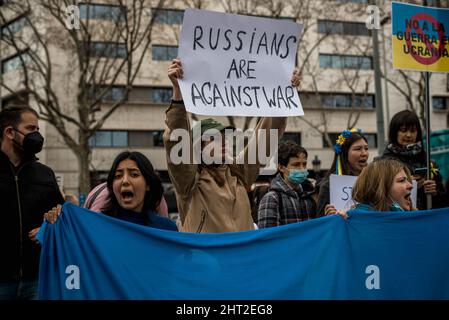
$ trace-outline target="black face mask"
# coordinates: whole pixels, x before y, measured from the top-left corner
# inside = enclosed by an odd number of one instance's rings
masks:
[[[26,154],[33,154],[33,155],[40,152],[41,151],[43,147],[44,139],[41,134],[37,131],[26,134],[26,135],[16,129],[13,129],[16,131],[23,135],[24,135],[24,139],[22,145],[20,145],[16,142],[13,140],[23,151]]]

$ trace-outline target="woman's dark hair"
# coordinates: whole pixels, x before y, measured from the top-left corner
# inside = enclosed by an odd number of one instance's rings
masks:
[[[410,129],[417,128],[417,137],[416,142],[422,142],[422,131],[419,119],[416,113],[410,110],[404,110],[399,112],[394,115],[390,122],[389,129],[389,142],[395,145],[398,145],[397,136],[400,129],[403,125],[406,129]]]
[[[361,139],[365,140],[366,144],[368,142],[366,138],[363,134],[357,133],[352,133],[350,137],[346,139],[345,143],[342,146],[342,150],[340,154],[340,158],[342,169],[342,174],[345,175],[352,175],[351,169],[350,166],[348,159],[348,154],[349,150],[352,145],[353,144]],[[336,170],[337,158],[338,157],[337,153],[335,153],[332,165],[324,178],[328,178],[331,174],[335,174]],[[323,181],[325,180],[327,179],[323,179]]]
[[[105,214],[115,216],[119,207],[120,207],[113,191],[113,183],[116,171],[120,163],[125,160],[129,159],[134,161],[141,172],[150,190],[146,191],[144,199],[144,204],[142,210],[144,212],[151,210],[155,211],[158,206],[159,206],[161,198],[163,194],[163,188],[162,183],[155,171],[150,161],[146,156],[139,152],[134,152],[126,151],[119,154],[115,159],[109,172],[107,180],[107,187],[110,194],[110,199],[108,204],[104,211]]]
[[[295,157],[296,157],[300,154],[304,154],[308,158],[308,154],[305,148],[302,147],[293,141],[289,140],[279,145],[278,152],[278,162],[280,165],[287,166],[290,158]]]

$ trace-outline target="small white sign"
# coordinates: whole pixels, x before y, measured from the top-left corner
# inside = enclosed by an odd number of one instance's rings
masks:
[[[355,204],[352,198],[352,190],[357,178],[356,176],[339,175],[332,174],[330,177],[330,203],[338,210],[348,211]],[[411,199],[413,207],[416,208],[417,198],[417,183],[414,179],[412,182],[413,187],[411,195]]]

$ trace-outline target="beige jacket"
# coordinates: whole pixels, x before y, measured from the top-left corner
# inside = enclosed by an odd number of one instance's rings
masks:
[[[174,129],[187,129],[189,133],[189,146],[191,151],[192,147],[190,125],[184,105],[172,103],[166,112],[166,128],[164,134],[164,143],[166,148],[168,172],[175,190],[182,226],[180,231],[198,233],[213,233],[245,231],[254,229],[250,206],[247,191],[259,175],[260,163],[250,165],[246,164],[239,164],[223,165],[219,167],[209,167],[200,169],[198,164],[193,164],[191,153],[190,164],[173,164],[170,158],[171,149],[178,144],[178,140],[170,141],[170,135]],[[256,134],[259,129],[279,129],[279,139],[282,135],[286,126],[287,118],[262,118],[255,130],[255,134],[249,143],[258,143]],[[220,188],[210,173],[210,170],[215,170],[225,181],[224,186]],[[241,155],[247,159],[248,146]],[[269,146],[269,135],[267,135],[267,146]]]

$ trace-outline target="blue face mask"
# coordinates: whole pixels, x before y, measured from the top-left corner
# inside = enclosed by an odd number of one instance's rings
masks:
[[[308,175],[308,170],[303,170],[291,169],[288,176],[288,181],[294,184],[298,185],[302,183],[307,179]]]
[[[391,206],[391,210],[392,209],[391,211],[397,211],[405,212],[405,210],[400,206],[398,202],[395,201],[391,198],[390,198],[393,202]]]

